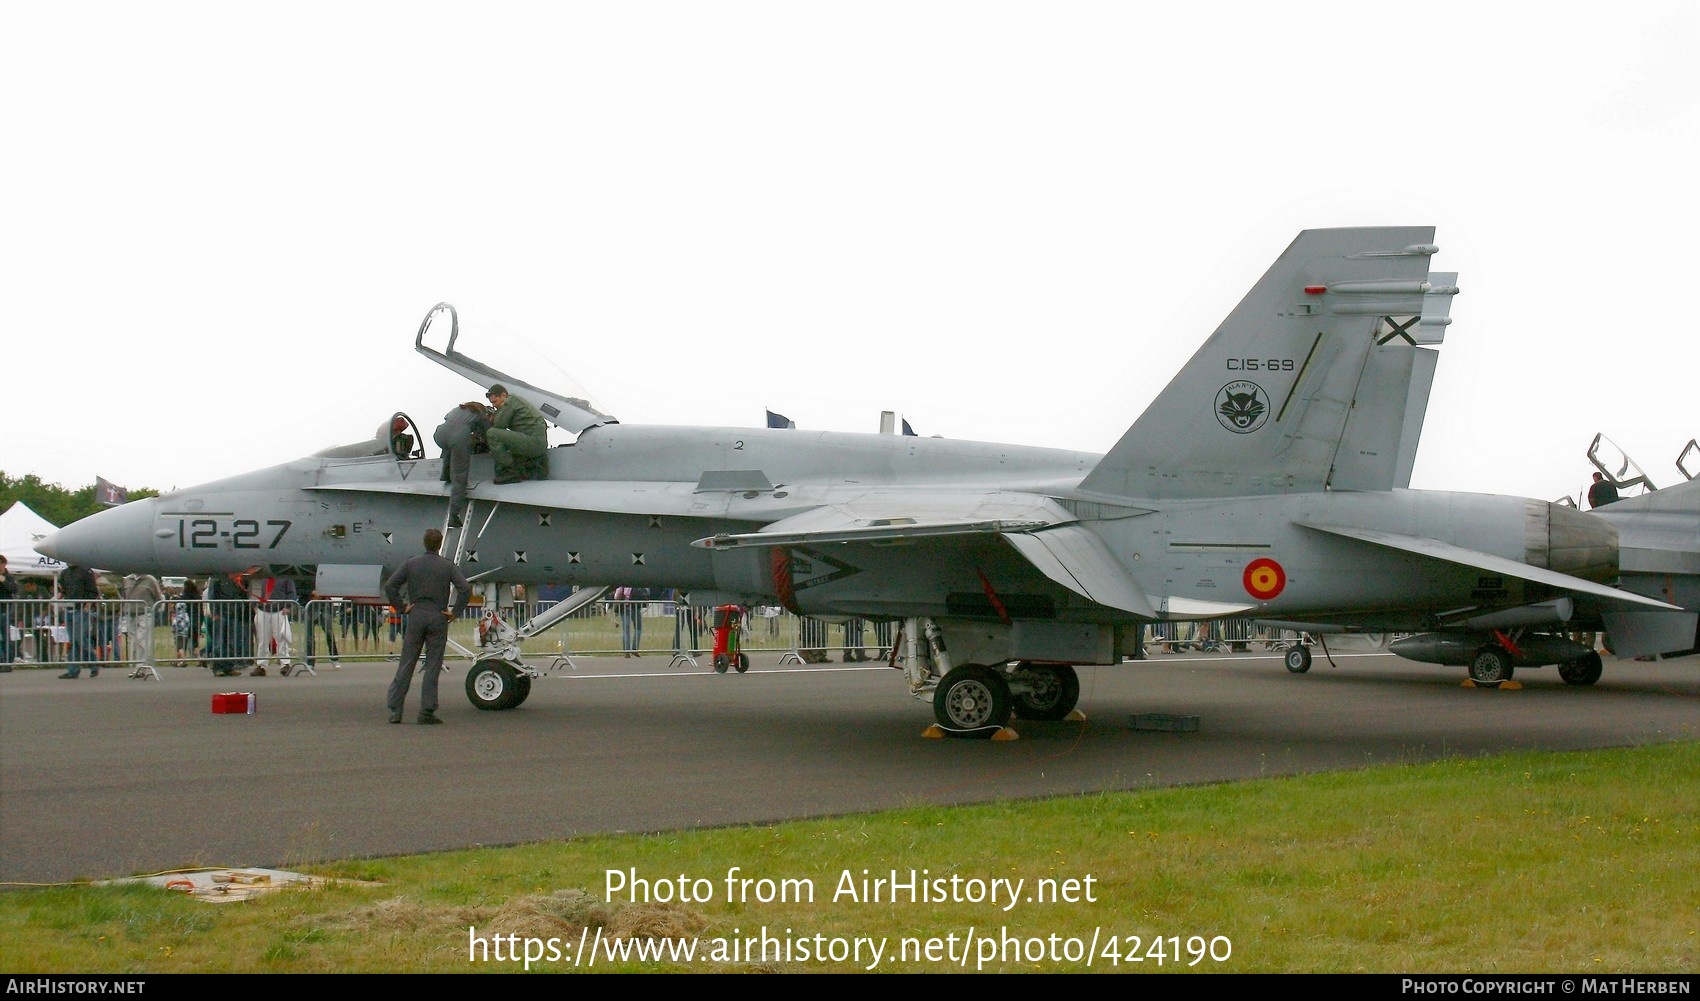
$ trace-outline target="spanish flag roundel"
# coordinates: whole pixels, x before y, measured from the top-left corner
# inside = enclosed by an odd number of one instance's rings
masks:
[[[1251,596],[1260,600],[1270,600],[1279,595],[1285,587],[1287,577],[1280,564],[1274,560],[1266,558],[1259,558],[1251,562],[1246,566],[1243,577],[1243,583],[1246,590]]]

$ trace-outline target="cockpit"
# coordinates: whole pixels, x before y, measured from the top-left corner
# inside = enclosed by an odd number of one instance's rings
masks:
[[[408,414],[397,412],[380,423],[370,439],[324,449],[314,453],[315,457],[334,458],[362,458],[388,456],[398,461],[417,461],[426,457],[423,438],[417,425]]]
[[[598,425],[619,423],[615,418],[595,408],[575,381],[545,356],[495,322],[483,317],[465,316],[451,304],[439,303],[427,313],[416,334],[415,351],[474,384],[480,397],[491,385],[501,383],[536,407],[547,423],[576,435]],[[411,416],[398,410],[380,423],[371,438],[314,452],[314,457],[348,459],[387,457],[404,464],[427,458],[427,439]],[[475,359],[458,348],[462,340],[477,340],[479,353],[498,360],[495,364]],[[445,399],[441,405],[447,410],[455,401]],[[540,383],[561,388],[544,389]]]

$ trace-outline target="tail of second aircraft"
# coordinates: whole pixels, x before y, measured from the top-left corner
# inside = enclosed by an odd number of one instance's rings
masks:
[[[1428,281],[1434,231],[1430,226],[1306,230],[1295,240],[1080,486],[1085,491],[1134,498],[1222,497],[1317,491],[1329,488],[1386,489],[1407,473],[1415,436],[1405,434],[1410,408],[1426,405],[1426,390],[1413,396],[1411,386],[1432,371],[1432,358],[1415,359],[1419,344],[1435,342],[1452,288],[1436,289]]]

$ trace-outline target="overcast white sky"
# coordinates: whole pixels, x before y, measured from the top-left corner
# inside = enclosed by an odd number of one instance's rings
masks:
[[[758,425],[769,407],[807,428],[875,431],[880,409],[902,412],[920,433],[1101,451],[1110,446],[1301,228],[1343,225],[1437,225],[1436,269],[1462,273],[1413,486],[1554,498],[1581,489],[1588,439],[1603,430],[1663,484],[1679,478],[1672,460],[1699,428],[1696,268],[1700,266],[1700,7],[1687,3],[1208,4],[862,3],[10,3],[0,18],[0,123],[6,146],[0,245],[6,391],[0,469],[77,487],[102,476],[129,487],[185,487],[367,436],[396,408],[431,429],[453,403],[479,392],[411,352],[417,323],[439,299],[493,318],[538,346],[623,422]]]

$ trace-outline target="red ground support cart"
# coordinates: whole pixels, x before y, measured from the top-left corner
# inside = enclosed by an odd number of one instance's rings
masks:
[[[741,652],[741,635],[744,610],[740,605],[724,605],[713,608],[713,635],[714,643],[712,653],[714,670],[718,673],[725,673],[729,666],[733,666],[739,674],[748,671],[749,661],[747,655]]]

